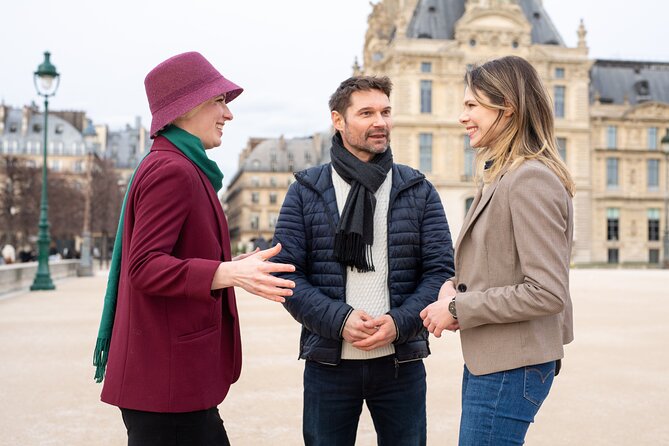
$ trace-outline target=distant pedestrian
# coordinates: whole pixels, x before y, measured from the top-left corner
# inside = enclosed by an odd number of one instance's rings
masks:
[[[29,262],[34,260],[35,255],[30,246],[26,245],[19,251],[19,261],[22,262]]]
[[[15,262],[16,258],[16,251],[12,244],[6,244],[3,248],[1,252],[2,257],[6,265],[7,264],[11,264]]]
[[[560,369],[564,345],[573,340],[572,309],[569,288],[569,269],[572,244],[574,183],[557,150],[551,101],[534,68],[521,57],[508,56],[475,66],[467,71],[463,111],[459,118],[477,152],[480,187],[465,220],[456,245],[455,275],[442,286],[438,300],[421,313],[426,328],[439,337],[444,329],[459,330],[465,363],[463,381],[459,446],[497,446],[523,444],[526,433]]]
[[[119,407],[127,429],[129,446],[172,445],[228,445],[227,434],[217,408],[240,375],[242,354],[234,285],[269,300],[281,302],[292,293],[293,282],[275,277],[270,273],[294,271],[294,266],[266,261],[281,251],[281,246],[248,254],[232,259],[227,222],[216,193],[222,188],[222,172],[204,151],[220,146],[223,128],[233,117],[227,105],[242,92],[241,88],[225,78],[200,53],[188,52],[168,59],[153,69],[144,80],[152,117],[150,136],[155,139],[149,154],[143,159],[131,180],[122,208],[94,361],[98,383],[106,376],[101,400]]]

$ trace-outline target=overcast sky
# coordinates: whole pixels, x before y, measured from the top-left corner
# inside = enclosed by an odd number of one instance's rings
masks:
[[[34,89],[32,75],[43,59],[42,52],[48,49],[61,76],[60,89],[50,103],[52,109],[84,110],[96,124],[107,123],[113,128],[120,127],[140,116],[148,129],[150,116],[143,85],[145,74],[164,59],[180,52],[195,50],[206,56],[224,75],[245,88],[245,93],[230,105],[236,119],[225,128],[222,146],[210,153],[229,180],[235,172],[239,153],[249,137],[306,136],[329,127],[328,98],[340,81],[348,77],[355,57],[361,59],[367,16],[372,11],[369,0],[220,0],[216,1],[134,0],[97,1],[93,0],[12,0],[4,3],[1,9],[0,40],[2,47],[0,67],[0,98],[6,105],[19,106],[35,101],[42,104]],[[666,24],[669,4],[655,0],[588,0],[543,0],[544,5],[568,47],[576,46],[579,19],[584,19],[591,58],[669,61],[669,28]]]

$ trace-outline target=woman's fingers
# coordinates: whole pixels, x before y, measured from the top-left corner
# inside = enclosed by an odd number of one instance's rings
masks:
[[[295,268],[294,265],[288,264],[265,262],[263,265],[263,270],[270,273],[287,272],[294,272]]]
[[[280,243],[276,243],[278,244],[273,247],[265,250],[260,251],[258,254],[262,260],[267,260],[275,256],[280,252],[282,247]]]

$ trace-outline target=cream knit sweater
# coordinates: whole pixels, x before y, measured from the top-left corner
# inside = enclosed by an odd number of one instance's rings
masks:
[[[363,310],[373,317],[377,317],[386,313],[390,309],[389,292],[387,285],[388,271],[387,228],[387,220],[392,179],[392,168],[383,183],[375,194],[377,202],[374,217],[374,242],[372,248],[373,263],[375,268],[374,272],[360,273],[354,268],[352,272],[350,267],[347,272],[346,289],[346,302],[354,308]],[[395,349],[392,344],[370,351],[359,350],[343,340],[342,359],[370,359],[393,354]],[[339,214],[341,215],[349,192],[351,187],[332,168],[332,177]]]

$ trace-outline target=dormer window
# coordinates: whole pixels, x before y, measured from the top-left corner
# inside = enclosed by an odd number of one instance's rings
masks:
[[[470,38],[469,45],[472,47],[476,46],[476,40],[472,38],[471,40]]]
[[[57,124],[55,127],[55,133],[58,134],[62,134],[64,131],[64,126],[61,124]]]
[[[644,79],[645,80],[640,80],[636,82],[635,82],[634,86],[636,93],[640,96],[645,96],[649,95],[649,85],[648,81]]]

